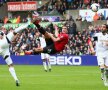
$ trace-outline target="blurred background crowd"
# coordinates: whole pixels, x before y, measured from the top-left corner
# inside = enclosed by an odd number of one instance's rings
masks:
[[[101,26],[99,25],[90,25],[86,28],[81,31],[76,29],[78,28],[77,27],[76,22],[79,21],[81,22],[82,21],[82,17],[80,15],[76,18],[73,18],[71,15],[68,19],[64,18],[60,19],[58,16],[57,19],[55,21],[57,22],[64,21],[66,26],[68,27],[69,41],[68,45],[66,45],[65,49],[61,52],[57,54],[66,54],[77,55],[81,55],[90,54],[91,53],[89,49],[88,42],[88,41],[96,32],[100,32],[101,28]],[[38,11],[42,11],[53,12],[58,11],[61,15],[65,15],[65,11],[67,10],[90,9],[90,5],[93,3],[98,3],[101,7],[102,8],[108,8],[108,0],[49,0],[46,4],[36,10]],[[38,43],[36,41],[36,32],[39,31],[35,28],[34,28],[29,27],[20,34],[18,34],[18,36],[16,40],[17,42],[11,45],[10,48],[11,54],[16,55],[25,55],[25,50],[30,50],[34,47],[37,47],[38,45]],[[35,1],[37,0],[0,0],[0,6],[4,5],[4,3],[8,2],[25,1]],[[45,27],[45,29],[53,34],[54,34],[54,28],[52,22],[51,24]],[[14,30],[13,27],[6,28],[2,27],[1,28],[6,34],[11,31]],[[29,16],[24,18],[20,17],[20,23],[24,23],[27,22]],[[108,18],[104,18],[104,17],[101,13],[99,19],[100,20],[108,20]],[[49,20],[47,19],[45,19],[41,22],[49,22]],[[2,23],[4,22],[2,18],[0,21]],[[8,19],[7,22],[7,23],[11,23]],[[13,16],[13,18],[18,18],[15,16]],[[59,28],[61,32],[61,27],[59,27]],[[95,44],[94,45],[95,47]]]

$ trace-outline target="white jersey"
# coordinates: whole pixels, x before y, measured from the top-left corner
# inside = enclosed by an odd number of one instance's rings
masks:
[[[9,50],[9,44],[7,40],[5,35],[4,34],[3,39],[0,39],[0,53],[1,53],[6,49],[8,48]]]
[[[96,44],[96,55],[99,54],[105,54],[102,52],[108,52],[108,46],[105,45],[105,42],[108,42],[108,34],[103,35],[103,33],[101,32],[99,33],[97,33],[93,36],[96,37],[97,37]]]
[[[1,38],[0,40],[0,55],[4,56],[3,57],[7,54],[7,55],[11,54],[9,52],[9,43],[10,45],[9,41],[12,41],[14,35],[13,32],[10,32],[10,33],[6,35],[8,36],[4,35],[2,40]],[[6,52],[7,52],[7,53],[6,54]]]
[[[46,42],[44,38],[43,37],[39,37],[40,42],[40,46],[43,48],[46,47]],[[49,57],[49,54],[45,53],[41,53],[41,59],[47,59],[45,58],[49,59],[50,55]]]
[[[44,38],[42,37],[37,38],[41,41],[39,41],[41,47],[43,48],[46,47],[46,42]],[[38,40],[37,39],[37,41],[38,41]]]

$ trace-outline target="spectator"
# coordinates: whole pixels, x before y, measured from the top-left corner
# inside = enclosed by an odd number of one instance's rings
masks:
[[[99,20],[105,20],[105,18],[103,14],[101,13],[99,16]]]

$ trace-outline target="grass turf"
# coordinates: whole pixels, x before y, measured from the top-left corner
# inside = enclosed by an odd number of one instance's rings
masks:
[[[13,79],[9,73],[8,68],[6,65],[0,65],[0,90],[108,90],[108,87],[106,87],[103,85],[103,81],[100,78],[100,72],[98,67],[96,66],[52,66],[52,72],[44,72],[43,67],[44,66],[40,66],[20,65],[15,65],[16,72],[18,77],[19,77],[21,85],[20,87],[16,87]]]

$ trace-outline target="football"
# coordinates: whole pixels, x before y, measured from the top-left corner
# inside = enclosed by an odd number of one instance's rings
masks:
[[[93,3],[91,6],[91,10],[94,12],[96,12],[100,9],[100,5],[96,3]]]

